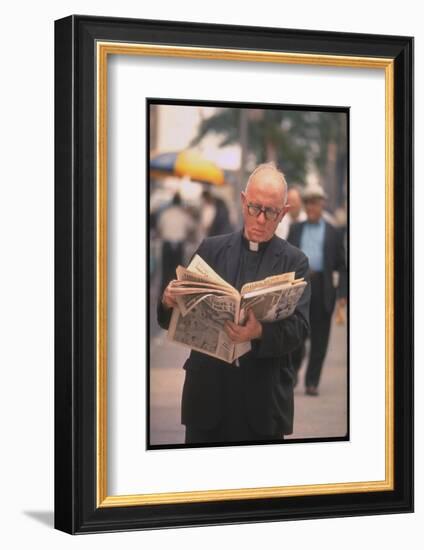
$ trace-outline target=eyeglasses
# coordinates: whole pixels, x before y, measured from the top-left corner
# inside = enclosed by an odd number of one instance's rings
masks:
[[[271,221],[275,221],[280,213],[282,211],[269,207],[263,207],[263,206],[251,203],[247,203],[247,208],[249,215],[257,217],[263,212],[266,220]]]

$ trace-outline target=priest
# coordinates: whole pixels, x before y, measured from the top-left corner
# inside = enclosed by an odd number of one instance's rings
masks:
[[[208,355],[192,350],[184,366],[185,378],[182,395],[182,421],[186,429],[186,443],[211,445],[224,443],[271,442],[280,441],[293,430],[294,403],[293,392],[294,373],[291,355],[307,338],[309,331],[309,312],[310,290],[308,284],[292,315],[284,320],[271,323],[260,323],[250,310],[243,327],[227,321],[226,332],[234,343],[250,342],[252,349],[231,365]],[[258,166],[249,177],[241,198],[244,225],[242,231],[205,239],[196,252],[222,277],[238,290],[246,283],[293,271],[296,277],[308,280],[308,260],[302,251],[275,235],[276,228],[290,208],[287,202],[287,184],[283,173],[272,163],[266,163]],[[172,281],[164,290],[158,306],[158,322],[162,328],[168,329],[172,310],[176,305]]]

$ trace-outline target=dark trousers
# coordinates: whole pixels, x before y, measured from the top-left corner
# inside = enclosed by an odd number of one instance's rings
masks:
[[[310,350],[308,363],[305,378],[305,386],[311,386],[318,387],[323,366],[328,346],[331,325],[332,311],[328,312],[325,306],[324,299],[323,277],[322,273],[313,273],[311,276],[311,291],[310,314]],[[299,371],[305,352],[305,347],[304,345],[292,354],[292,360],[296,371]]]
[[[279,441],[284,439],[282,433],[274,434],[259,433],[252,429],[245,414],[245,409],[241,384],[241,375],[240,368],[235,366],[229,366],[224,370],[223,385],[223,390],[222,413],[220,423],[211,429],[204,429],[200,427],[192,425],[186,425],[186,432],[185,443],[190,444],[240,442]]]

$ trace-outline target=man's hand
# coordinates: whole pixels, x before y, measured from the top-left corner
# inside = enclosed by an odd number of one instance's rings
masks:
[[[237,343],[241,343],[249,341],[255,339],[259,339],[262,335],[262,327],[261,323],[257,320],[252,310],[248,310],[247,316],[247,320],[244,326],[238,325],[228,320],[225,324],[225,330],[227,334],[233,342]]]
[[[173,284],[176,280],[172,280],[165,289],[163,293],[161,301],[164,306],[166,309],[170,309],[176,307],[177,305],[174,294],[173,293]]]

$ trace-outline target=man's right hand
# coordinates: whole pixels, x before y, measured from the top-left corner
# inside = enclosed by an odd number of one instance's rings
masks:
[[[175,280],[172,280],[165,289],[163,293],[161,301],[163,305],[166,309],[170,309],[176,307],[177,305],[174,294],[173,293],[173,284]]]

